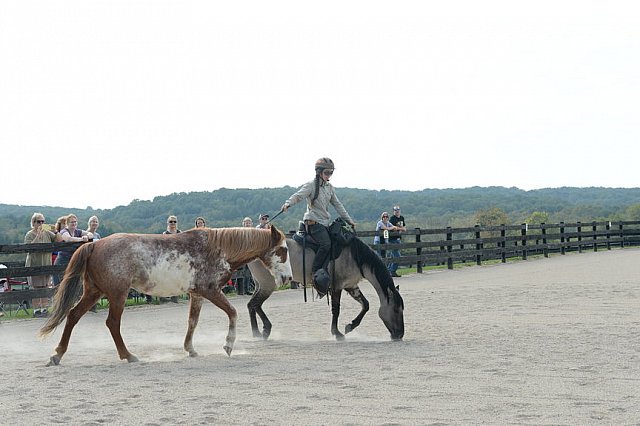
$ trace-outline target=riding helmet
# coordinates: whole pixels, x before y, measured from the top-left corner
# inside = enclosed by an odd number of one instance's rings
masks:
[[[316,171],[320,171],[326,169],[335,169],[334,163],[331,159],[327,157],[323,157],[323,158],[318,159],[315,164],[315,169]]]

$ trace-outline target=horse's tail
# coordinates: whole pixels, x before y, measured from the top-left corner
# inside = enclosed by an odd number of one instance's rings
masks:
[[[57,288],[54,296],[51,314],[39,333],[40,337],[45,337],[57,328],[58,325],[65,319],[75,302],[80,298],[83,288],[82,284],[87,262],[93,251],[94,244],[83,244],[72,256],[69,263],[66,268],[63,280]]]

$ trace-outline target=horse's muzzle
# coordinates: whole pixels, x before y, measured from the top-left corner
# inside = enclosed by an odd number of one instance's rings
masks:
[[[279,274],[280,283],[278,284],[283,285],[285,285],[291,282],[292,281],[292,277],[291,275]]]

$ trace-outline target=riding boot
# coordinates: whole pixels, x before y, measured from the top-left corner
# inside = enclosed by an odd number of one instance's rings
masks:
[[[312,277],[314,286],[320,297],[321,298],[328,293],[330,284],[330,277],[325,269],[321,268],[314,272]]]

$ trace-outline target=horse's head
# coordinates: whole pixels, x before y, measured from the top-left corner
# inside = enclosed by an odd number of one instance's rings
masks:
[[[404,319],[403,315],[404,307],[404,303],[397,287],[391,286],[388,290],[388,299],[389,303],[381,304],[378,314],[381,319],[389,331],[391,335],[392,340],[402,340],[404,335]]]
[[[284,234],[273,225],[271,227],[271,249],[267,251],[264,255],[260,257],[261,260],[275,279],[277,285],[279,286],[288,283],[292,278],[292,270],[290,261],[289,252],[286,242],[286,238]]]

